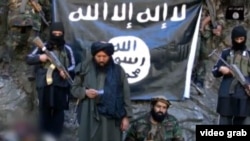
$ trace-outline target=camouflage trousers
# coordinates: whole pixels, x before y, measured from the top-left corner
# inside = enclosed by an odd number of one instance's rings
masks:
[[[195,75],[194,73],[195,77],[194,75],[195,82],[196,81],[203,83],[203,82],[205,79],[206,74],[207,70],[206,65],[207,65],[207,61],[206,60],[202,60],[198,62],[195,67],[194,71]]]
[[[7,62],[11,62],[14,56],[15,58],[17,54],[14,54],[17,50],[26,51],[31,49],[31,45],[29,41],[31,39],[37,35],[38,33],[38,32],[33,30],[32,27],[13,27],[9,28],[6,39],[5,38],[4,55],[5,55],[4,60]]]
[[[206,43],[206,40],[200,37],[198,41],[196,55],[197,55],[196,58],[197,58],[194,64],[194,67],[192,75],[192,80],[196,83],[194,84],[199,84],[202,88],[204,84],[204,82],[208,68],[207,67],[208,57],[209,51],[208,47]]]

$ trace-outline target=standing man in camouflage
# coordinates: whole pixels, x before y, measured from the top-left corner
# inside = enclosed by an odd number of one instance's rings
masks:
[[[8,0],[8,16],[7,20],[8,30],[7,35],[5,41],[4,51],[1,53],[6,55],[5,56],[3,64],[4,73],[8,76],[9,68],[9,64],[13,59],[13,57],[17,55],[13,53],[16,52],[16,49],[19,49],[19,51],[25,51],[29,50],[31,46],[29,42],[28,43],[29,38],[36,36],[40,33],[41,25],[42,25],[41,18],[39,15],[39,11],[44,10],[46,10],[46,6],[42,7],[40,6],[43,5],[48,5],[50,1],[46,0]],[[27,73],[30,74],[32,73]]]
[[[6,23],[7,34],[4,39],[5,43],[0,51],[1,61],[2,59],[1,66],[2,70],[0,70],[3,76],[9,76],[9,72],[14,70],[10,69],[11,65],[11,61],[15,60],[16,57],[19,56],[23,59],[25,57],[20,54],[27,54],[31,47],[31,43],[30,45],[29,39],[33,39],[33,38],[41,33],[41,27],[45,24],[42,20],[41,16],[39,16],[39,11],[44,10],[42,11],[47,12],[50,10],[49,5],[49,0],[5,0],[8,5],[6,15]],[[36,95],[34,79],[34,66],[26,66],[26,73],[27,77],[31,82],[27,84],[31,86],[31,91],[26,91],[29,99],[29,107],[28,111],[32,111],[36,104],[35,95]]]
[[[125,141],[169,141],[167,140],[176,141],[184,141],[182,134],[181,128],[179,126],[177,119],[172,115],[168,114],[167,110],[171,104],[169,100],[168,100],[163,96],[157,96],[152,98],[151,105],[151,109],[150,113],[147,114],[133,123],[128,131],[126,136]]]
[[[212,4],[211,1],[209,5],[209,3],[204,3],[203,6],[201,20],[200,26],[199,39],[197,45],[197,60],[196,60],[193,72],[192,79],[196,86],[203,90],[204,87],[204,83],[206,75],[208,68],[207,64],[208,60],[208,55],[211,51],[212,49],[217,48],[222,35],[222,28],[224,25],[224,17],[218,16],[215,14],[216,12],[215,6],[210,4]],[[214,41],[218,42],[217,43],[216,46],[212,46]],[[213,17],[216,16],[218,17]]]

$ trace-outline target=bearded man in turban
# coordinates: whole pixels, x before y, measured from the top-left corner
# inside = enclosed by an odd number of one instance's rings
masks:
[[[79,121],[80,125],[78,133],[79,133],[79,141],[122,141],[122,131],[128,130],[129,124],[129,119],[132,113],[130,97],[130,91],[127,79],[124,71],[122,67],[114,63],[112,56],[114,52],[114,48],[113,44],[101,41],[97,41],[99,42],[94,42],[91,46],[91,50],[92,58],[77,65],[75,72],[74,84],[72,85],[71,92],[74,96],[81,100],[81,115]]]

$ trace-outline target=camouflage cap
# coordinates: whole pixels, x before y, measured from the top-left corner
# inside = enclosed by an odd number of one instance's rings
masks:
[[[168,107],[172,104],[171,103],[166,97],[162,95],[157,95],[159,96],[155,96],[151,98],[151,102],[152,106],[154,102],[155,103],[159,101],[165,103]]]

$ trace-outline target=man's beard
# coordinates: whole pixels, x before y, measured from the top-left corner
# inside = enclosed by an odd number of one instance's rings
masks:
[[[167,114],[167,111],[165,114],[161,112],[156,112],[152,107],[150,114],[151,112],[151,115],[153,119],[154,120],[158,122],[162,122],[165,118]]]
[[[102,71],[107,71],[109,62],[105,63],[101,63],[103,64],[96,62],[95,58],[94,60],[94,63],[96,67],[97,70]]]

